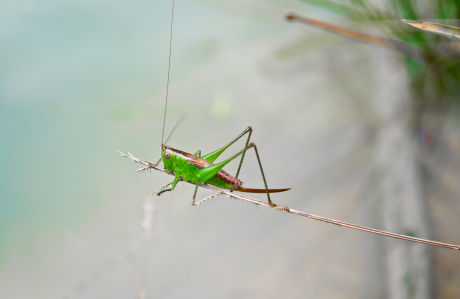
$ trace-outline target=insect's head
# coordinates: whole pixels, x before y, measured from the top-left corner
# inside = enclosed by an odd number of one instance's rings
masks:
[[[175,154],[174,153],[168,146],[162,145],[161,146],[161,155],[162,161],[166,171],[173,171],[174,167]]]

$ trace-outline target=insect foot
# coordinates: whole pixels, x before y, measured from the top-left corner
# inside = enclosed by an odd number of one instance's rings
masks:
[[[171,188],[168,188],[171,184],[172,186],[172,182],[167,184],[166,185],[161,187],[159,190],[154,192],[154,194],[155,192],[157,196],[159,196],[163,193],[169,191],[171,191]]]
[[[278,210],[287,211],[285,212],[290,212],[290,211],[289,207],[285,206],[283,206],[275,205],[275,206],[274,208]]]

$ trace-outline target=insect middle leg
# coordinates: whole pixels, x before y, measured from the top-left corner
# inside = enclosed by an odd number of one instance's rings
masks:
[[[257,148],[257,147],[254,142],[249,143],[250,137],[252,132],[252,128],[249,134],[247,141],[243,151],[239,166],[238,167],[235,177],[238,177],[246,151],[251,148],[255,148],[254,149],[257,159],[259,167],[263,180],[268,202],[271,205],[273,205],[272,200],[271,202],[270,194],[268,186],[264,172],[259,154]]]
[[[196,184],[196,185],[193,196],[193,200],[192,205],[196,205],[196,196],[199,185],[199,179]],[[200,157],[201,159],[201,150],[198,150],[198,151],[194,153],[194,156]]]

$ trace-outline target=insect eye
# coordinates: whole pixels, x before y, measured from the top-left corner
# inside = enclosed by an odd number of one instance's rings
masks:
[[[169,159],[170,158],[170,154],[167,152],[165,152],[164,155],[165,159]]]

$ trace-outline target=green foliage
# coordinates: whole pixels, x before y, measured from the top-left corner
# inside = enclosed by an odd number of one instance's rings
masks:
[[[372,21],[391,37],[420,48],[427,54],[423,63],[407,58],[403,60],[412,88],[418,111],[423,111],[424,107],[444,108],[453,103],[460,104],[460,51],[449,50],[449,39],[438,35],[422,31],[397,21],[401,19],[419,20],[424,19],[443,19],[460,19],[460,0],[433,0],[424,3],[424,10],[420,10],[417,6],[419,2],[412,0],[388,0],[383,8],[376,8],[371,2],[360,0],[346,0],[339,3],[334,1],[304,0],[303,1],[351,20]],[[431,10],[425,8],[431,6]]]

